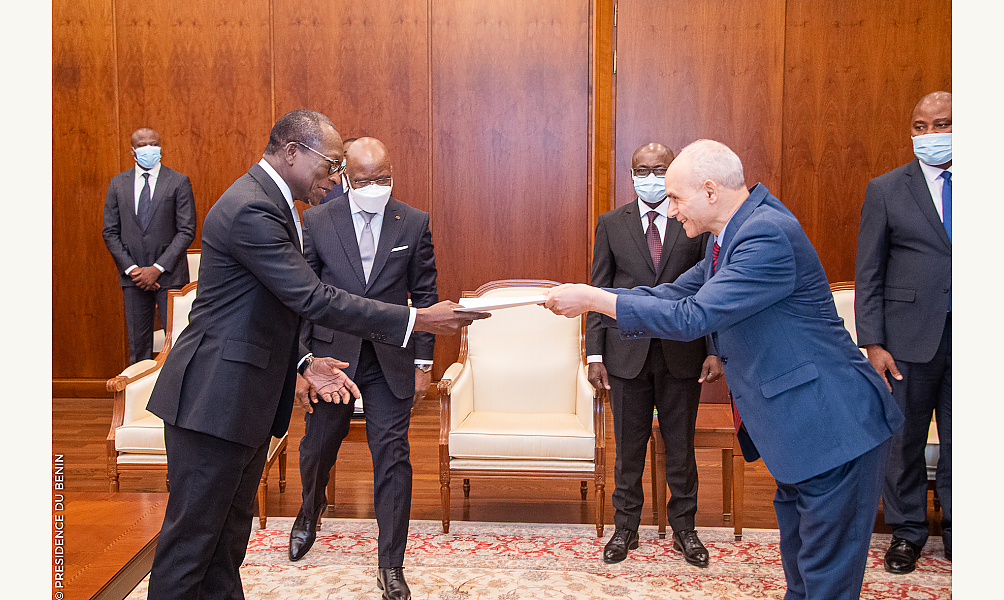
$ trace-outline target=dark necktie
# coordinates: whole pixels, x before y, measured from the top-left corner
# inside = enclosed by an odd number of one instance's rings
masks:
[[[144,181],[143,187],[140,193],[137,211],[137,215],[142,228],[145,230],[149,222],[151,215],[151,197],[149,181],[150,173],[143,173]]]
[[[720,250],[720,246],[716,240],[713,245],[712,253],[713,265],[712,274],[716,273],[718,260]]]
[[[371,221],[376,214],[364,211],[360,211],[365,223],[359,243],[360,255],[361,256],[365,280],[368,281],[375,257],[375,242],[371,227]]]
[[[944,171],[940,176],[943,180],[942,198],[943,208],[943,223],[950,240],[952,240],[952,183],[951,179],[952,173],[948,171]]]
[[[653,263],[657,270],[661,259],[662,243],[658,229],[655,225],[655,220],[659,213],[653,210],[646,213],[649,221],[646,237],[648,246]]]

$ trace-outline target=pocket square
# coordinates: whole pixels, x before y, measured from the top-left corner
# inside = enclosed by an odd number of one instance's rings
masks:
[[[396,247],[391,250],[391,252],[395,252],[403,250],[406,250],[409,246],[407,245],[402,246]]]

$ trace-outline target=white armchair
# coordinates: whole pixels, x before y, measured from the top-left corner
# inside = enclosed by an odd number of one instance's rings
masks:
[[[594,481],[597,536],[602,536],[605,480],[605,424],[603,411],[606,392],[596,393],[587,381],[583,347],[582,320],[557,316],[540,306],[532,305],[495,311],[490,319],[477,321],[463,330],[459,360],[448,368],[438,386],[441,408],[440,475],[444,533],[449,531],[451,477],[464,477],[464,494],[469,496],[471,478],[506,478],[521,477],[580,480],[582,501],[587,499],[587,479]],[[464,292],[463,297],[499,298],[537,295],[557,284],[549,281],[508,280],[486,283],[474,293]]]
[[[119,492],[119,474],[123,471],[146,470],[165,471],[167,463],[162,420],[146,410],[146,406],[163,364],[172,346],[188,323],[188,316],[197,291],[197,283],[193,281],[180,290],[172,290],[169,294],[169,302],[164,347],[153,360],[144,360],[131,365],[116,377],[107,381],[106,389],[114,394],[112,422],[106,439],[107,449],[107,467],[111,492]]]
[[[201,257],[201,253],[200,249],[187,249],[187,259],[190,275],[190,282],[197,282]],[[166,332],[164,328],[154,330],[154,336],[152,348],[154,352],[159,353],[163,350],[166,337]],[[166,321],[166,315],[161,315],[161,319]],[[163,326],[166,328],[166,324]]]

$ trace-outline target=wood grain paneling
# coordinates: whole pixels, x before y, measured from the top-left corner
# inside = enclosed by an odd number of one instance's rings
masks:
[[[111,0],[56,0],[53,4],[52,134],[53,138],[52,197],[52,245],[53,377],[108,377],[126,364],[124,309],[114,263],[104,246],[101,234],[104,201],[110,178],[122,169],[117,111],[113,9]]]
[[[380,139],[388,147],[394,171],[394,196],[425,212],[430,210],[429,49],[427,0],[356,2],[349,0],[275,0],[274,4],[275,30],[276,116],[301,107],[316,110],[330,117],[343,138],[368,136]]]
[[[271,67],[269,33],[269,0],[214,0],[206,2],[163,0],[116,0],[121,136],[119,148],[124,157],[129,158],[129,136],[136,128],[146,126],[158,130],[162,137],[163,163],[191,177],[196,203],[198,229],[193,247],[200,247],[202,220],[220,195],[262,155],[273,121],[271,113]]]
[[[722,141],[742,158],[747,184],[762,182],[775,193],[780,193],[782,72],[785,0],[712,0],[697,2],[682,0],[642,0],[619,3],[617,32],[616,203],[618,207],[635,200],[630,173],[631,155],[639,146],[649,142],[661,142],[677,152],[695,139],[706,138]]]
[[[589,1],[585,0],[521,0],[504,3],[471,3],[458,0],[433,0],[432,7],[433,161],[433,236],[436,247],[440,297],[456,299],[462,290],[473,290],[487,281],[508,278],[528,278],[583,282],[588,280],[588,226],[590,199],[587,192],[588,168]],[[458,338],[439,338],[437,365],[448,365],[457,355]]]
[[[853,280],[860,209],[868,180],[913,159],[909,125],[912,108],[923,95],[940,89],[951,91],[951,0],[893,0],[881,2],[830,0],[789,0],[786,24],[783,165],[783,201],[798,217],[821,258],[830,281]]]

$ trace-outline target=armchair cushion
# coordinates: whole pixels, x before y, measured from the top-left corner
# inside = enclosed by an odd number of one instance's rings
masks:
[[[573,413],[526,414],[499,412],[471,412],[465,420],[450,433],[450,455],[456,458],[494,458],[552,460],[593,460],[595,449],[595,437],[590,427],[586,428]]]
[[[124,453],[157,454],[162,455],[166,454],[164,438],[164,428],[163,421],[154,415],[149,415],[116,428],[115,441],[116,452]]]

